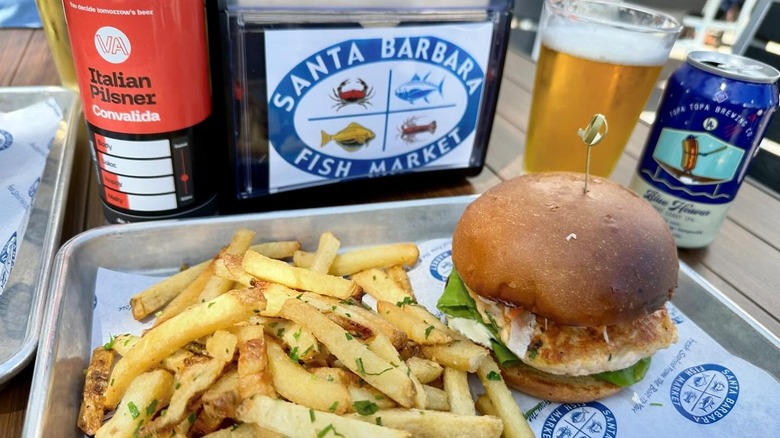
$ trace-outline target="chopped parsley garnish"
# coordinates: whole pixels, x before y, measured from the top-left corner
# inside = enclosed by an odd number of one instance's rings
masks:
[[[156,411],[157,403],[158,405],[158,401],[159,400],[155,399],[146,407],[146,416],[149,417],[153,415]]]
[[[426,328],[425,333],[425,338],[427,339],[434,328],[434,326],[432,325],[430,325]]]
[[[316,421],[315,412],[313,409],[309,409],[309,412],[310,420],[312,423]]]
[[[380,426],[382,426],[382,421],[381,417],[376,417],[375,419],[375,423]]]
[[[502,379],[501,375],[498,372],[494,371],[490,371],[486,376],[488,380],[497,381],[501,381]]]
[[[298,353],[298,348],[297,346],[293,348],[292,348],[289,353],[289,356],[292,360],[297,362],[300,358],[299,354]]]
[[[208,308],[212,307],[215,303],[212,301],[213,302],[209,302],[209,304],[207,305],[207,309]]]
[[[393,369],[394,368],[390,367],[377,373],[371,373],[366,371],[361,357],[356,359],[356,364],[359,374],[364,376],[367,375],[372,375],[377,376],[382,374]]]
[[[197,415],[195,411],[188,416],[187,420],[189,424],[194,424],[195,421],[197,417]]]
[[[285,331],[285,329],[283,328],[279,328],[278,330],[277,328],[276,336],[280,338],[282,337]]]
[[[335,412],[338,406],[339,401],[335,401],[330,405],[329,410],[331,412]]]
[[[103,348],[106,350],[112,350],[116,339],[116,336],[114,335],[109,335],[109,341],[104,344]]]
[[[358,400],[360,401],[355,401],[352,405],[356,412],[363,416],[367,416],[376,413],[379,409],[378,405],[368,400]]]
[[[299,340],[301,335],[302,329],[300,329],[293,333],[293,337],[295,340]]]
[[[409,296],[405,296],[403,300],[396,303],[396,306],[401,307],[408,304],[413,304],[413,300]]]
[[[346,332],[345,335],[346,339],[349,340],[353,340],[353,336],[350,333]]]
[[[140,412],[134,402],[130,401],[127,405],[130,413],[133,420],[137,419],[140,415]]]
[[[317,438],[323,438],[330,432],[332,432],[334,436],[339,437],[343,437],[345,436],[339,433],[338,433],[332,424],[329,424],[328,426],[323,429],[317,434]]]

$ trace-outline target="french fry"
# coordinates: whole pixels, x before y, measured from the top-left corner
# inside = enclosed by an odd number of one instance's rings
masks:
[[[352,414],[350,418],[410,432],[416,438],[433,438],[448,437],[471,438],[497,438],[501,437],[503,426],[500,419],[490,416],[471,416],[431,410],[416,410],[392,409],[388,410],[382,410],[367,416]]]
[[[226,418],[235,418],[235,412],[240,402],[238,372],[234,369],[227,371],[207,390],[203,394],[201,398],[202,410],[193,424],[191,430],[199,436],[208,434],[217,430]]]
[[[453,338],[427,321],[417,318],[416,315],[404,311],[405,306],[399,306],[393,303],[381,300],[377,302],[377,310],[378,314],[406,333],[407,337],[413,341],[421,345],[428,345],[447,344],[452,342]],[[429,319],[435,319],[432,315]]]
[[[421,383],[426,384],[436,380],[443,374],[443,367],[439,364],[433,361],[415,356],[413,356],[406,360],[406,364],[410,368],[412,373]]]
[[[351,304],[344,301],[312,293],[304,293],[302,299],[306,302],[324,313],[333,312],[348,318],[352,319],[359,324],[369,327],[375,333],[382,333],[389,338],[395,348],[400,349],[405,345],[407,338],[405,333],[372,311],[357,303]]]
[[[388,268],[386,271],[389,277],[408,294],[414,298],[413,288],[407,272],[403,266],[399,265],[395,265]]]
[[[210,260],[208,267],[202,271],[195,280],[191,283],[171,301],[167,304],[160,314],[155,318],[154,326],[157,326],[181,312],[191,305],[197,303],[197,298],[206,286],[214,274],[214,260]]]
[[[240,256],[229,254],[223,254],[222,256],[214,261],[214,274],[223,279],[233,281],[235,286],[236,284],[241,285],[244,287],[251,287],[256,278],[253,277],[244,271],[241,265],[242,256]]]
[[[445,366],[443,376],[443,387],[448,396],[450,411],[457,414],[470,415],[476,415],[475,404],[471,394],[468,382],[468,377],[466,372],[447,367]]]
[[[285,438],[283,435],[261,428],[253,424],[245,423],[239,425],[219,430],[203,436],[203,438],[254,438],[258,437],[267,438]]]
[[[132,296],[130,302],[132,313],[134,318],[139,321],[154,313],[172,300],[199,276],[208,266],[211,260],[200,263],[166,278],[144,290]]]
[[[360,271],[373,268],[388,268],[396,265],[405,266],[413,266],[419,258],[419,249],[415,243],[397,243],[395,244],[381,245],[351,250],[338,255],[334,260],[329,271],[330,275],[343,276],[351,275]],[[293,263],[297,266],[306,268],[310,266],[315,253],[296,251],[293,256]]]
[[[484,415],[489,415],[493,416],[498,417],[498,413],[496,410],[487,394],[482,394],[476,398],[475,404],[476,408]]]
[[[206,350],[210,356],[227,362],[232,361],[238,341],[236,336],[226,330],[218,330],[206,340]]]
[[[483,358],[489,356],[488,351],[484,348],[477,345],[469,341],[457,340],[449,344],[421,346],[421,350],[423,357],[427,358],[443,365],[451,367],[462,371],[466,371],[472,373],[476,372]]]
[[[235,282],[229,279],[220,278],[216,273],[216,268],[217,262],[227,254],[231,255],[240,256],[244,254],[249,248],[255,236],[255,232],[247,229],[240,229],[235,232],[231,241],[225,251],[221,252],[215,263],[214,274],[199,295],[198,300],[201,302],[210,300],[224,293],[233,288]]]
[[[384,438],[412,438],[410,433],[379,426],[374,423],[369,423],[327,412],[316,411],[310,408],[277,399],[273,399],[262,396],[257,396],[243,402],[238,411],[238,420],[247,423],[253,423],[277,433],[294,438],[304,438],[334,436]]]
[[[227,362],[214,358],[200,356],[191,360],[180,374],[175,377],[174,391],[167,407],[165,415],[159,416],[139,429],[138,435],[142,436],[171,429],[187,419],[191,413],[189,409],[193,401],[200,397],[207,389],[217,381],[222,374]]]
[[[354,282],[341,277],[318,273],[292,266],[284,262],[266,257],[252,251],[247,251],[244,256],[242,265],[245,271],[257,278],[266,281],[278,283],[289,288],[314,292],[342,299],[346,299],[352,296],[358,295],[361,291],[360,287]]]
[[[220,329],[228,327],[247,318],[253,314],[261,311],[266,305],[260,289],[244,289],[228,292],[208,302],[197,304],[147,332],[136,346],[118,361],[112,372],[111,383],[106,393],[105,407],[112,410],[118,403],[131,381],[137,376],[153,367],[187,343]]]
[[[255,339],[263,337],[265,332],[265,327],[261,324],[239,323],[229,328],[228,330],[235,335],[238,343],[241,344],[251,339]],[[257,318],[256,316],[251,319]]]
[[[318,247],[311,264],[308,269],[315,272],[326,274],[328,273],[330,266],[333,262],[338,252],[341,243],[331,232],[326,232],[321,234]]]
[[[477,371],[477,373],[498,416],[504,424],[504,436],[507,438],[525,438],[534,437],[534,434],[501,375],[499,367],[491,357],[487,356],[482,359]]]
[[[352,280],[358,284],[364,291],[373,297],[378,301],[382,300],[390,302],[394,305],[401,302],[406,302],[413,299],[411,295],[399,285],[382,270],[372,268],[355,273],[351,275]]]
[[[347,412],[351,405],[351,400],[349,392],[344,384],[322,378],[305,370],[296,360],[292,360],[276,342],[268,341],[268,359],[274,386],[281,396],[290,401],[316,410],[333,412],[339,414]]]
[[[279,320],[270,323],[266,328],[267,332],[284,342],[292,353],[301,360],[307,361],[319,353],[320,349],[319,343],[313,334],[298,324],[287,320]]]
[[[249,249],[260,254],[273,259],[284,259],[293,257],[294,252],[301,249],[301,244],[297,241],[276,241],[274,242],[267,242],[254,245]]]
[[[109,342],[112,350],[121,356],[125,355],[140,341],[141,337],[129,334],[124,334],[120,335],[117,335],[113,340]]]
[[[93,350],[92,357],[86,373],[78,421],[78,427],[88,435],[94,435],[101,426],[103,422],[104,414],[104,404],[105,392],[108,386],[112,367],[115,355],[115,352],[100,346]]]
[[[447,393],[441,389],[428,385],[421,385],[426,395],[426,409],[440,411],[450,411],[450,406]]]
[[[368,383],[383,392],[402,406],[409,407],[413,405],[415,391],[411,378],[398,368],[363,346],[359,341],[350,338],[349,333],[323,315],[313,307],[299,300],[293,299],[288,299],[281,308],[281,316],[296,322],[310,331],[334,355],[348,368]]]
[[[238,367],[239,393],[243,399],[259,394],[271,397],[276,397],[276,391],[272,384],[273,380],[271,367],[270,369],[267,352],[267,343],[264,336],[254,339],[250,339],[240,344],[239,349]]]
[[[127,390],[123,395],[121,402],[113,417],[99,429],[95,435],[96,438],[132,437],[139,426],[145,425],[161,408],[169,403],[173,392],[173,376],[166,370],[159,369],[140,374],[127,385]]]

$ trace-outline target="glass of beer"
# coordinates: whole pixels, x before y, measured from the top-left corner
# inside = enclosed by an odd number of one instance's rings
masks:
[[[36,0],[36,3],[57,71],[61,81],[62,85],[78,92],[78,87],[68,33],[66,21],[64,13],[62,0]]]
[[[578,135],[578,129],[584,128],[596,113],[606,116],[608,132],[597,146],[591,148],[590,173],[606,177],[610,175],[633,130],[681,29],[679,22],[669,15],[621,2],[593,0],[546,0],[539,27],[541,42],[525,148],[524,165],[527,172],[562,170],[585,172],[587,148]]]

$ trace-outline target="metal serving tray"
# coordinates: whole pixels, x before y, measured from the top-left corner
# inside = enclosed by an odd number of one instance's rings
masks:
[[[403,241],[421,242],[432,239],[450,237],[463,210],[475,197],[468,196],[271,213],[108,226],[83,233],[64,245],[56,257],[49,288],[51,303],[47,313],[32,383],[31,396],[23,432],[23,437],[81,437],[76,425],[85,370],[89,361],[94,286],[98,267],[128,272],[158,275],[175,272],[182,263],[196,263],[211,257],[229,240],[236,229],[246,227],[255,230],[260,240],[278,240],[297,239],[307,248],[317,247],[320,232],[331,231],[338,236],[344,248]],[[680,271],[680,287],[675,304],[688,316],[726,348],[780,378],[780,341],[684,264]]]
[[[11,112],[53,98],[63,113],[63,118],[54,139],[35,198],[27,228],[8,282],[0,300],[0,385],[4,384],[27,364],[37,347],[45,305],[46,288],[54,255],[59,247],[63,216],[72,167],[76,133],[76,121],[80,114],[80,102],[75,93],[64,87],[0,87],[0,112]]]

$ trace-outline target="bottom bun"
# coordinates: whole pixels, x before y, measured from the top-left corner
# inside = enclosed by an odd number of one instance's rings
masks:
[[[624,388],[609,382],[598,380],[590,376],[570,376],[550,374],[536,369],[524,364],[500,369],[507,385],[525,393],[544,400],[565,403],[583,403],[603,398],[615,394]]]

